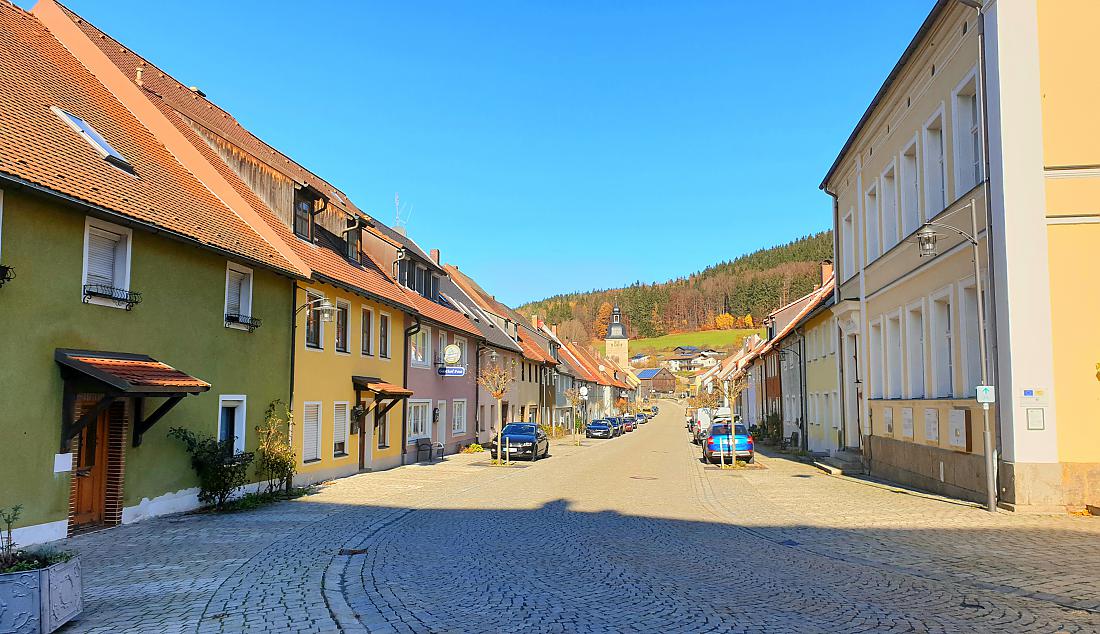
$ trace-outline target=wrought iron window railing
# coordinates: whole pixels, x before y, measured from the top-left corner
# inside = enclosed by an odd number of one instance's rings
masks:
[[[6,283],[14,279],[16,276],[14,267],[9,266],[5,265],[0,265],[0,288]]]
[[[225,314],[225,326],[228,327],[236,325],[242,326],[250,332],[254,331],[262,325],[262,319],[251,316],[229,313]]]
[[[83,287],[83,295],[82,302],[87,303],[93,298],[100,298],[110,300],[118,306],[130,310],[142,301],[142,293],[100,284],[85,284]]]

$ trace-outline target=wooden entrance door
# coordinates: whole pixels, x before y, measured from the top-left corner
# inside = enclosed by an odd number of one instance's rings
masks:
[[[75,526],[103,523],[106,497],[106,480],[108,456],[108,411],[103,411],[95,422],[88,425],[81,433],[79,442],[78,463],[74,472],[75,484],[73,493],[74,501],[74,513],[72,521]]]

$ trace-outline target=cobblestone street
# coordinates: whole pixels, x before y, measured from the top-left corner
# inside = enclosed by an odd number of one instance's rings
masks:
[[[1100,517],[991,515],[969,504],[827,474],[780,457],[760,457],[761,469],[728,471],[704,467],[682,426],[682,410],[667,402],[658,418],[622,439],[555,445],[551,459],[507,469],[489,467],[486,454],[449,457],[444,463],[400,468],[341,480],[310,496],[257,511],[220,516],[190,515],[156,519],[70,540],[83,555],[86,612],[63,632],[363,631],[380,632],[506,631],[583,632],[811,632],[1100,631]]]

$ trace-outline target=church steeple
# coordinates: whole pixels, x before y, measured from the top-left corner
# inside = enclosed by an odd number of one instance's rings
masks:
[[[616,304],[613,309],[605,338],[605,349],[607,357],[623,368],[628,367],[629,347],[629,340],[625,326],[622,322],[620,309]]]
[[[615,305],[612,312],[610,321],[605,339],[627,339],[628,337],[626,333],[625,326],[621,322],[621,313],[618,305]]]

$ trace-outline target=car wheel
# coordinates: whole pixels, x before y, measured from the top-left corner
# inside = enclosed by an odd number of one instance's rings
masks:
[[[745,462],[748,464],[753,464],[755,460],[755,455],[753,454],[748,457],[748,458]]]
[[[537,461],[539,457],[538,452],[539,454],[537,443],[532,449],[532,451],[530,461],[533,462]]]

